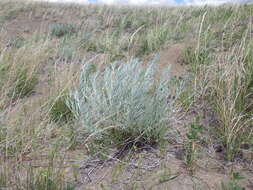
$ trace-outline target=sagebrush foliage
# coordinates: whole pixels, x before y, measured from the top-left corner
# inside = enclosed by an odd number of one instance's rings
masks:
[[[158,75],[157,64],[151,63],[146,69],[138,60],[132,60],[127,63],[114,63],[104,69],[98,69],[95,65],[89,64],[84,65],[81,74],[79,88],[73,92],[69,101],[69,105],[84,128],[90,134],[95,134],[95,139],[100,139],[106,136],[110,136],[112,143],[120,143],[129,140],[136,140],[148,143],[158,142],[165,135],[168,128],[168,120],[174,108],[173,106],[174,100],[169,99],[170,93],[170,86],[169,68],[165,69]]]

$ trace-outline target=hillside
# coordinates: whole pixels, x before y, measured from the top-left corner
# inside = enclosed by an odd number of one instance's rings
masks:
[[[63,4],[0,0],[0,189],[29,190],[71,190],[96,189],[130,190],[137,189],[208,190],[253,190],[253,129],[252,125],[253,113],[253,8],[251,4],[196,7],[120,6]]]

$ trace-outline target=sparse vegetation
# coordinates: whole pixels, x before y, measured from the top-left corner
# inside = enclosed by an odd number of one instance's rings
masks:
[[[243,179],[245,178],[242,176],[237,172],[234,172],[232,173],[230,178],[231,178],[229,182],[227,183],[222,182],[221,185],[221,190],[241,190],[246,189],[242,187],[238,182]]]
[[[253,84],[252,4],[191,7],[166,7],[81,5],[1,0],[0,5],[0,189],[72,190],[79,189],[206,189],[239,190],[252,186],[253,131],[252,126],[253,102]],[[239,172],[246,179],[241,179]]]
[[[63,174],[61,169],[55,169],[54,166],[54,155],[49,155],[48,167],[47,168],[35,169],[32,165],[28,166],[26,170],[21,173],[16,173],[14,169],[18,169],[18,167],[13,167],[15,168],[11,169],[5,166],[1,166],[0,181],[0,187],[4,189],[7,188],[11,187],[15,189],[27,189],[46,190],[44,189],[51,190],[73,190],[76,188],[75,187],[72,183],[65,181],[65,176],[61,174]],[[16,182],[15,184],[12,184],[12,180],[15,178]]]

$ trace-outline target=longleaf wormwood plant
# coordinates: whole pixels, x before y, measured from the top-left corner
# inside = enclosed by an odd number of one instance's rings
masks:
[[[169,99],[170,94],[169,83],[169,68],[164,70],[157,78],[157,64],[153,63],[146,68],[142,66],[142,64],[136,60],[131,60],[127,63],[114,63],[110,65],[103,71],[97,69],[93,64],[85,64],[81,72],[80,84],[78,89],[72,93],[69,105],[89,135],[88,139],[92,138],[97,140],[106,139],[110,141],[109,144],[122,144],[128,142],[137,143],[158,143],[166,134],[168,119],[172,116],[174,101]]]

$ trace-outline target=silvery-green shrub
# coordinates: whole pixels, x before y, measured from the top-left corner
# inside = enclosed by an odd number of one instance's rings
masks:
[[[168,128],[168,123],[174,108],[174,101],[171,97],[170,86],[170,79],[169,68],[158,71],[157,63],[153,62],[146,67],[137,60],[133,59],[126,63],[120,62],[111,64],[103,69],[99,69],[93,64],[85,64],[81,71],[79,87],[71,93],[68,103],[76,117],[88,134],[99,140],[107,138],[113,143],[118,143],[131,140],[141,141],[145,143],[156,143],[164,137]]]

